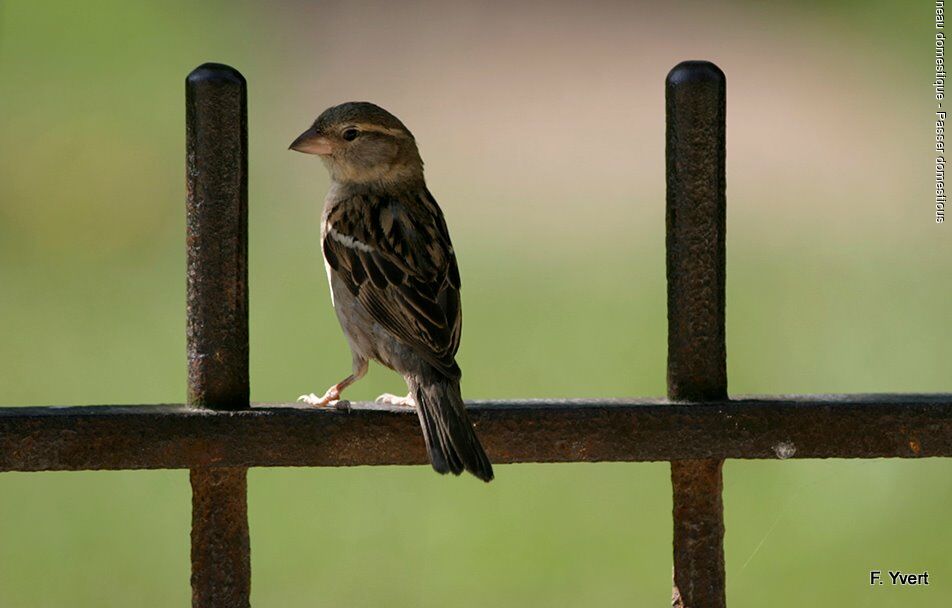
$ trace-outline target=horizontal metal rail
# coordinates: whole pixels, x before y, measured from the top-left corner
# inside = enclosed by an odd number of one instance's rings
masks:
[[[883,394],[879,395],[850,395],[758,396],[700,403],[659,400],[538,400],[470,403],[472,416],[492,460],[497,463],[599,461],[663,461],[687,459],[739,459],[929,457],[952,456],[952,394]],[[315,409],[288,404],[256,405],[249,410],[229,412],[198,409],[175,405],[0,408],[0,471],[153,469],[204,467],[407,465],[427,463],[415,413],[408,410],[355,402],[348,410]]]

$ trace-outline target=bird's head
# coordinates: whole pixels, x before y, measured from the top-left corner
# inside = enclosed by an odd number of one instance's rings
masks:
[[[399,183],[422,178],[423,164],[413,136],[401,121],[379,106],[368,102],[348,102],[326,109],[303,134],[293,141],[289,149],[301,152],[319,155],[335,181],[342,183],[368,183],[377,182],[385,184]]]

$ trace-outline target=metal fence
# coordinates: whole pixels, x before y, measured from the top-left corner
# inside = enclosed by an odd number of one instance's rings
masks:
[[[726,606],[723,543],[722,467],[724,459],[857,458],[952,456],[952,395],[905,394],[727,397],[725,336],[725,127],[726,81],[722,71],[709,62],[683,62],[666,79],[667,142],[668,399],[567,400],[470,403],[472,417],[493,463],[604,461],[670,461],[673,492],[674,548],[674,606],[697,608]],[[247,123],[245,79],[228,65],[204,64],[186,79],[187,160],[188,394],[187,405],[0,408],[0,471],[189,468],[193,493],[192,554],[193,607],[248,607],[250,590],[250,545],[247,519],[246,472],[252,466],[327,466],[424,464],[427,460],[416,416],[411,411],[358,403],[349,410],[311,409],[291,404],[249,404],[247,254]]]

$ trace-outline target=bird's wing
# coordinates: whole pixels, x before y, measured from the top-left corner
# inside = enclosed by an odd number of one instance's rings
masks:
[[[326,215],[323,242],[324,257],[331,268],[378,323],[446,376],[457,377],[461,374],[455,362],[461,331],[460,280],[456,259],[442,212],[428,191],[423,190],[416,194],[392,197],[358,196],[338,202]]]

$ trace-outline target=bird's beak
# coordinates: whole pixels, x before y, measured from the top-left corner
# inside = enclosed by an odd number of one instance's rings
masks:
[[[311,154],[324,155],[330,155],[332,151],[331,141],[327,138],[319,133],[312,127],[304,132],[293,141],[289,147],[290,150]]]

